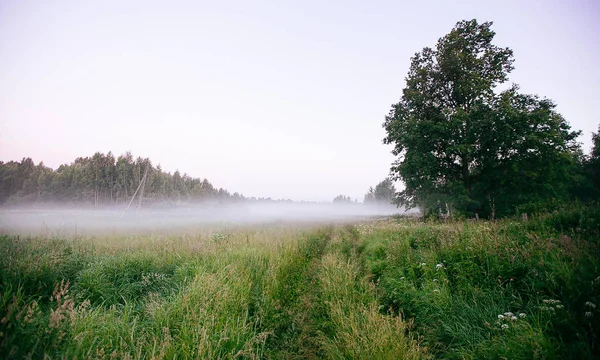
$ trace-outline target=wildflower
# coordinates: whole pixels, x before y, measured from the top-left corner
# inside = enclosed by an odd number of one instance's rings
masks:
[[[504,315],[500,314],[499,316],[498,314],[498,319],[501,320],[503,320],[505,318]]]
[[[501,326],[502,330],[505,330],[509,328],[509,325],[507,324],[502,324]]]
[[[591,308],[591,309],[595,309],[596,307],[597,306],[593,303],[588,301],[588,302],[585,303],[585,306]]]
[[[546,304],[554,305],[555,304],[559,304],[561,303],[560,300],[547,299],[542,301]]]
[[[434,292],[439,293],[439,290],[438,289],[434,289]]]
[[[565,307],[563,305],[559,304],[555,306],[557,310],[558,309],[562,309]]]
[[[513,316],[510,317],[511,322],[512,321],[516,321],[518,318],[517,317],[513,315]]]
[[[438,269],[439,271],[439,269],[443,268],[443,264],[440,263],[436,265],[436,269]]]
[[[433,279],[433,282],[436,283],[439,281],[437,279]]]
[[[511,317],[515,315],[511,312],[506,312],[503,314],[507,317]]]
[[[592,312],[588,311],[589,312],[585,312],[585,317],[588,317],[589,318],[593,316]]]
[[[426,263],[422,262],[421,264],[420,262],[420,266],[426,266]]]
[[[405,277],[401,277],[400,280],[405,280]]]
[[[526,314],[524,313],[519,313],[519,317],[521,318],[525,318],[526,316]]]

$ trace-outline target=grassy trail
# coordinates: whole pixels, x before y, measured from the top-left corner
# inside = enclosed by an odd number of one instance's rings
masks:
[[[279,296],[281,300],[276,307],[278,312],[275,317],[278,321],[275,326],[276,334],[267,345],[266,353],[267,357],[277,359],[281,358],[294,359],[315,359],[323,357],[319,335],[323,328],[324,321],[323,306],[320,294],[318,276],[324,254],[328,243],[330,242],[333,230],[328,228],[311,237],[298,249],[296,259],[280,269],[280,283]]]
[[[408,219],[387,219],[348,225],[334,225],[322,228],[276,225],[193,234],[68,239],[0,237],[0,358],[157,359],[510,359],[554,358],[577,359],[598,358],[600,319],[600,255],[599,234],[600,211],[557,213],[526,222],[511,221],[468,223],[425,223]]]
[[[275,327],[275,334],[267,344],[265,353],[267,358],[280,359],[417,359],[422,358],[424,354],[415,341],[404,336],[408,328],[399,316],[382,315],[379,310],[379,303],[372,284],[361,274],[359,254],[360,243],[358,233],[353,226],[341,228],[329,228],[308,239],[299,249],[296,260],[281,268],[283,289],[279,296],[283,301],[276,306],[278,323]]]

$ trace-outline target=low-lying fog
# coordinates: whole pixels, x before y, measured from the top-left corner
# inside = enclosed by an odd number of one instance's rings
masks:
[[[189,230],[210,225],[235,225],[279,223],[306,223],[359,220],[371,217],[406,214],[404,210],[391,205],[328,204],[268,203],[264,204],[206,205],[186,206],[164,209],[131,209],[125,212],[123,208],[88,209],[59,207],[0,209],[0,233],[10,234],[60,236],[96,234],[147,233],[147,232]]]

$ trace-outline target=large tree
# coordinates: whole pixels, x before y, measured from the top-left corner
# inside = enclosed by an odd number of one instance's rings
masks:
[[[564,195],[566,179],[565,170],[574,164],[573,152],[578,146],[575,140],[580,132],[572,132],[564,118],[555,111],[555,105],[549,100],[519,93],[516,84],[501,93],[495,89],[508,80],[508,75],[513,69],[513,52],[508,48],[501,48],[492,43],[495,34],[490,21],[480,24],[475,20],[458,22],[450,33],[440,39],[435,48],[427,47],[413,57],[401,100],[393,106],[383,125],[387,132],[384,143],[394,145],[393,154],[399,157],[390,169],[394,179],[405,182],[405,189],[400,193],[399,202],[408,207],[420,207],[426,211],[435,210],[438,206],[448,204],[455,209],[470,213],[477,212],[491,216],[509,214],[522,204],[540,201],[549,196],[559,197]]]

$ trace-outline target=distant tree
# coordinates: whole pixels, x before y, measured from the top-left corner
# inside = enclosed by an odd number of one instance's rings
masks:
[[[333,203],[336,204],[352,203],[352,200],[350,196],[338,195],[333,199]]]
[[[569,171],[576,165],[577,137],[580,133],[572,131],[563,117],[555,111],[555,104],[549,100],[518,93],[518,87],[514,86],[498,94],[494,91],[497,85],[504,83],[513,69],[513,52],[508,48],[502,48],[491,43],[495,35],[490,21],[480,24],[475,20],[458,22],[450,33],[439,39],[435,49],[427,47],[413,57],[401,100],[393,106],[383,125],[387,132],[384,143],[394,145],[393,154],[399,157],[390,169],[394,180],[403,180],[406,189],[399,194],[399,201],[408,207],[420,207],[425,211],[433,211],[446,204],[455,209],[470,214],[477,212],[491,217],[510,214],[523,204],[568,196]]]
[[[379,203],[380,204],[392,204],[395,200],[396,194],[396,190],[392,180],[390,178],[386,178],[386,179],[377,184],[375,188],[371,187],[367,193],[364,198],[364,203],[371,204]]]

